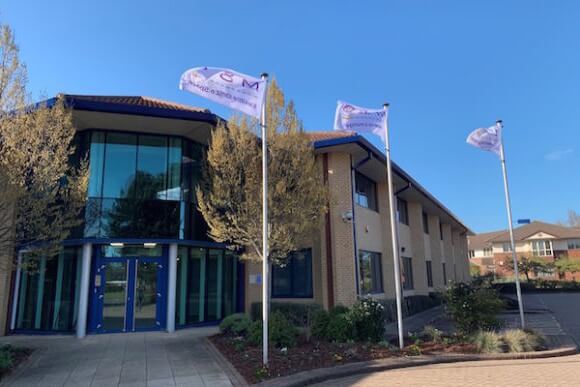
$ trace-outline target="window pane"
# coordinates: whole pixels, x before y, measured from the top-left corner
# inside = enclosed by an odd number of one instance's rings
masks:
[[[310,298],[313,296],[312,289],[312,268],[311,249],[304,249],[290,254],[284,266],[276,265],[272,265],[272,293],[273,297],[306,298]]]
[[[359,173],[357,171],[355,174],[356,198],[357,204],[363,207],[371,209],[377,211],[376,188],[376,183]]]
[[[404,278],[403,289],[408,290],[410,290],[414,288],[413,280],[412,259],[409,257],[402,257],[403,265],[403,272]]]
[[[103,187],[103,196],[110,198],[123,198],[132,197],[134,189],[137,151],[136,144],[136,135],[113,133],[107,133],[107,142],[105,156],[105,169]]]
[[[168,197],[166,189],[167,185],[167,138],[160,136],[150,136],[140,135],[139,140],[137,161],[136,198],[141,199],[159,199],[164,200]]]
[[[272,295],[275,297],[290,297],[292,288],[291,283],[291,260],[284,265],[285,266],[275,265],[272,266]]]
[[[428,287],[433,287],[433,283],[432,268],[432,262],[430,261],[426,261],[427,279],[427,280]]]
[[[101,197],[102,193],[103,168],[104,166],[105,142],[105,134],[102,132],[93,132],[90,146],[89,177],[88,197]]]
[[[423,225],[423,229],[424,233],[429,234],[429,227],[428,220],[428,216],[424,211],[422,214]]]
[[[397,199],[397,206],[398,216],[399,222],[403,224],[408,225],[408,212],[407,203],[405,200],[401,199]]]
[[[167,192],[167,200],[182,200],[181,189],[181,174],[182,152],[182,141],[178,138],[170,138],[169,151],[168,156],[169,162]]]
[[[375,293],[379,293],[383,291],[381,261],[381,254],[379,253],[360,250],[359,253],[359,264],[360,286],[362,294]]]

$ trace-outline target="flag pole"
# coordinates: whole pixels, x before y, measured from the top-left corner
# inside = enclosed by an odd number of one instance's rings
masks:
[[[261,108],[260,124],[262,139],[262,200],[263,198],[262,208],[262,297],[263,349],[263,365],[267,367],[268,363],[268,324],[269,302],[269,274],[268,231],[268,175],[267,140],[266,115],[266,106],[267,94],[266,94]],[[261,73],[261,79],[265,81],[267,87],[268,73]],[[266,88],[264,93],[268,93]]]
[[[396,213],[396,198],[393,193],[393,181],[391,165],[390,148],[388,121],[388,112],[389,104],[385,103],[383,107],[385,114],[385,141],[387,172],[387,183],[389,202],[390,206],[389,210],[390,214],[390,223],[392,246],[394,269],[397,317],[399,348],[403,349],[404,345],[402,311],[402,296],[401,285],[400,266],[398,240]]]
[[[506,206],[508,220],[510,239],[512,254],[514,270],[516,289],[522,330],[525,328],[525,324],[523,304],[520,284],[518,264],[514,238],[512,219],[511,203],[510,198],[508,183],[507,173],[503,142],[503,134],[501,134],[500,145],[500,158],[502,167],[504,187]],[[497,124],[501,128],[503,128],[503,124],[501,120],[497,120]]]

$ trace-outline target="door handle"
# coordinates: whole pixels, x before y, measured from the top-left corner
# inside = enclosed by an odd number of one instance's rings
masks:
[[[104,295],[99,295],[99,299],[103,299],[104,297]]]
[[[161,293],[157,293],[157,296],[160,297],[162,296]]]

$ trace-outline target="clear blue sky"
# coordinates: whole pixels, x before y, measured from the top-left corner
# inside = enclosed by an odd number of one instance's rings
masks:
[[[266,70],[277,78],[288,97],[293,98],[307,130],[331,129],[337,98],[371,108],[389,100],[393,158],[476,232],[507,227],[499,159],[465,144],[466,135],[478,126],[491,125],[499,117],[505,122],[505,143],[515,219],[526,218],[554,221],[565,218],[567,209],[580,209],[580,1],[428,1],[197,1],[35,1],[3,0],[0,4],[0,20],[14,27],[23,59],[29,67],[30,89],[35,97],[60,93],[146,95],[210,108],[217,113],[228,117],[228,110],[177,89],[179,75],[188,68],[202,65],[232,68],[255,76]]]

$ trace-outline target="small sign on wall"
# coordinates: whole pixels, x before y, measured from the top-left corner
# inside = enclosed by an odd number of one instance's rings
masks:
[[[262,275],[260,274],[250,274],[249,277],[249,283],[251,284],[258,285],[262,284]]]

